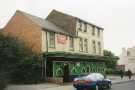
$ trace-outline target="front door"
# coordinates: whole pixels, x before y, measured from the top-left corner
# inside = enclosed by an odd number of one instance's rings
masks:
[[[64,64],[63,73],[63,81],[65,82],[69,82],[69,65],[68,64]]]

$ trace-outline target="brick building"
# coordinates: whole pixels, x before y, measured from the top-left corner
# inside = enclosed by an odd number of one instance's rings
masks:
[[[72,16],[55,10],[53,10],[48,16],[45,20],[39,17],[31,15],[27,13],[21,11],[17,11],[5,27],[4,31],[8,36],[17,38],[18,40],[22,41],[25,45],[26,46],[35,53],[39,54],[43,54],[44,68],[44,77],[55,80],[60,80],[66,82],[70,81],[74,77],[80,75],[84,75],[93,72],[99,72],[104,73],[105,67],[103,53],[103,28],[100,27],[96,25],[83,20],[77,17]]]

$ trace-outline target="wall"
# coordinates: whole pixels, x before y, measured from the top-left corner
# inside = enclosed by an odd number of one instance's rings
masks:
[[[42,34],[41,30],[39,26],[36,26],[38,25],[34,23],[28,18],[23,15],[22,12],[18,11],[17,11],[13,17],[11,19],[6,26],[5,25],[4,31],[8,36],[13,37],[19,40],[20,41],[24,42],[25,46],[29,48],[34,52],[39,53],[41,53],[41,40],[42,42],[41,38]]]
[[[98,31],[97,27],[95,30],[95,34],[93,37],[92,32],[92,25],[88,24],[87,25],[87,32],[83,32],[84,28],[84,24],[82,22],[82,31],[81,31],[77,28],[79,28],[79,23],[77,20],[76,27],[76,31],[78,32],[78,36],[85,39],[85,38],[88,39],[88,53],[94,55],[103,55],[103,30],[100,30],[100,38],[97,33]],[[96,43],[96,54],[93,53],[92,42],[94,39]],[[101,44],[101,54],[99,54],[99,52],[97,42],[100,42]]]
[[[95,33],[96,35],[94,36],[92,36],[91,32],[92,34],[92,29],[90,25],[88,25],[88,28],[87,33],[83,32],[79,32],[78,29],[77,29],[78,33],[78,37],[74,38],[74,51],[70,51],[69,44],[69,36],[65,35],[64,35],[67,39],[66,38],[66,43],[64,44],[58,43],[57,37],[59,37],[57,36],[62,34],[55,33],[55,48],[48,48],[48,52],[62,51],[66,52],[77,53],[84,54],[95,55],[103,55],[103,31],[101,30],[100,29],[101,33],[100,31],[101,35],[100,33],[101,36],[99,37],[97,36],[97,32]],[[80,37],[88,39],[88,53],[84,52],[80,52],[79,49],[79,37]],[[47,32],[47,34],[50,32],[46,31],[42,31],[42,32],[42,43],[43,41],[42,46],[42,50],[44,53],[47,49],[46,48],[46,32]],[[93,53],[92,42],[92,40],[95,40],[96,42],[96,47],[97,51],[96,54]],[[99,52],[97,44],[98,41],[102,42],[101,43],[101,54],[99,54]],[[77,26],[76,28],[78,28],[78,24],[77,22]]]
[[[135,47],[133,47],[131,48],[125,49],[124,47],[122,50],[122,54],[120,55],[120,59],[118,60],[118,64],[121,65],[125,65],[125,70],[127,71],[129,68],[134,74],[135,72]],[[129,51],[130,54],[128,54]]]

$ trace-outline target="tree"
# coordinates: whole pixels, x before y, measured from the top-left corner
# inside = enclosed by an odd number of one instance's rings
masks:
[[[116,69],[117,63],[117,59],[118,61],[119,57],[114,55],[111,51],[105,50],[104,51],[104,56],[106,57],[106,61],[105,59],[106,63],[105,61],[107,68]]]

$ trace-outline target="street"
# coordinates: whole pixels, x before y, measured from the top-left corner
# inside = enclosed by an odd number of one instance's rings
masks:
[[[135,81],[132,81],[130,82],[118,84],[114,84],[112,85],[112,89],[108,89],[111,90],[135,90]],[[76,90],[75,87],[74,89],[72,85],[68,85],[66,86],[59,87],[53,88],[49,88],[45,90]],[[106,90],[107,90],[107,89],[106,88]]]
[[[135,90],[135,81],[133,81],[128,83],[118,84],[112,85],[112,89],[109,90]]]
[[[60,85],[49,83],[44,83],[42,84],[38,84],[24,85],[10,85],[4,90],[75,90],[75,88],[73,87],[72,83],[68,83],[64,85]],[[135,76],[132,77],[132,79],[130,82],[127,77],[124,77],[123,81],[122,79],[121,81],[120,77],[116,76],[108,76],[108,78],[113,78],[112,83],[112,89],[109,90],[135,90],[135,81],[131,81],[133,80],[135,80]]]

